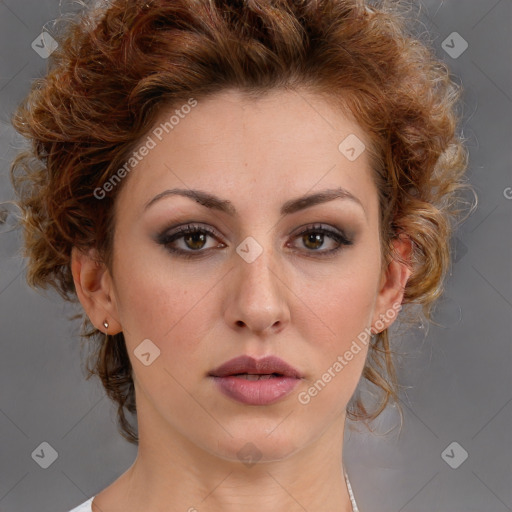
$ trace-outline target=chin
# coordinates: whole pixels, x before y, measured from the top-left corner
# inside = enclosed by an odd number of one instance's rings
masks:
[[[236,439],[230,445],[225,447],[222,451],[218,448],[215,455],[225,460],[245,464],[248,468],[256,464],[284,461],[296,453],[299,449],[299,447],[288,442],[283,444],[270,443],[264,439]]]
[[[293,456],[301,447],[307,445],[310,440],[310,436],[304,432],[303,439],[296,438],[290,430],[283,423],[253,420],[250,425],[245,422],[236,426],[232,424],[225,427],[232,435],[227,434],[221,439],[217,438],[215,447],[210,446],[209,452],[225,460],[245,463],[249,468],[256,463],[281,461]]]

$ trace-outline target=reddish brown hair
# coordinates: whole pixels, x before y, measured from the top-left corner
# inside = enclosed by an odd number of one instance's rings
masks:
[[[27,279],[30,286],[53,286],[66,300],[77,300],[70,265],[71,248],[96,247],[110,269],[114,225],[113,206],[122,182],[100,202],[92,194],[118,170],[153,124],[163,108],[182,104],[192,97],[199,100],[227,88],[236,88],[254,98],[276,89],[309,90],[337,103],[356,120],[370,139],[369,153],[379,194],[383,266],[392,258],[390,241],[402,233],[413,240],[412,274],[405,289],[404,304],[421,304],[423,313],[430,319],[431,306],[443,291],[443,281],[450,264],[449,239],[459,214],[458,193],[470,186],[462,181],[468,155],[456,130],[459,119],[457,107],[462,88],[453,81],[445,64],[436,58],[428,43],[412,36],[411,21],[399,2],[383,2],[368,8],[362,0],[250,0],[246,1],[208,0],[113,0],[104,8],[84,10],[79,16],[65,20],[63,33],[54,35],[60,46],[51,56],[47,75],[35,81],[28,96],[13,115],[14,128],[31,141],[31,148],[17,156],[11,170],[18,203],[23,212],[25,254],[29,259]],[[124,411],[136,412],[132,371],[122,333],[107,338],[84,317],[83,336],[96,344],[89,375],[98,374],[110,398],[117,403],[120,433],[132,443],[138,438]],[[371,420],[382,412],[390,399],[398,401],[398,389],[387,328],[374,337],[362,376],[382,391],[382,399],[374,411],[368,411],[359,397],[347,413],[352,419]]]

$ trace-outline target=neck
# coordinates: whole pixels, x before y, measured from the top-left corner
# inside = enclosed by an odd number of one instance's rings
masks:
[[[204,450],[177,432],[167,432],[164,442],[149,426],[139,423],[139,448],[136,460],[120,480],[124,488],[122,495],[127,498],[123,510],[145,510],[157,512],[185,511],[196,512],[203,510],[214,512],[274,512],[284,510],[295,512],[330,510],[342,512],[352,512],[352,506],[344,476],[342,459],[344,423],[336,420],[320,438],[282,459],[245,464],[236,459],[221,458]]]

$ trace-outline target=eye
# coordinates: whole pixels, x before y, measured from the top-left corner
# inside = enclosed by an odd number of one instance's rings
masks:
[[[189,224],[179,227],[172,232],[165,231],[158,238],[158,242],[166,247],[168,251],[181,257],[187,258],[198,257],[202,256],[211,249],[227,247],[222,242],[209,248],[205,248],[208,238],[214,238],[219,240],[219,235],[212,229],[207,226],[201,226]],[[326,228],[321,225],[315,225],[308,227],[297,234],[293,238],[302,240],[303,246],[307,248],[307,253],[311,253],[316,256],[333,255],[345,246],[353,245],[354,242],[347,237],[342,231]],[[331,245],[334,241],[334,247],[327,250],[320,250],[325,244],[325,237],[331,240]],[[177,242],[182,242],[182,247],[177,247]]]
[[[296,238],[300,237],[304,246],[311,250],[306,252],[318,253],[320,255],[333,255],[345,246],[353,245],[354,242],[347,237],[343,232],[323,227],[321,224],[308,227],[297,234]],[[335,244],[334,248],[326,250],[318,250],[325,245],[325,238],[326,236],[336,243]]]
[[[195,225],[185,225],[179,227],[171,233],[165,232],[158,237],[158,242],[166,247],[167,250],[171,252],[187,258],[198,256],[208,251],[203,250],[208,237],[212,237],[218,239],[218,236],[214,230],[206,226],[202,227]],[[177,241],[181,241],[185,244],[185,249],[175,247]],[[220,244],[225,247],[225,244]]]

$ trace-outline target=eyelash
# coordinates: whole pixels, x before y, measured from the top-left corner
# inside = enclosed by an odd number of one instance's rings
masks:
[[[171,243],[182,238],[186,235],[199,233],[207,234],[214,238],[218,239],[216,232],[212,229],[206,226],[189,225],[181,226],[174,232],[168,235],[167,230],[158,237],[158,243],[164,246],[170,252],[186,259],[201,257],[210,250],[199,249],[195,251],[191,250],[185,251],[181,249],[177,249],[170,246]],[[323,257],[333,256],[345,246],[351,246],[354,242],[347,237],[342,233],[329,229],[325,228],[320,225],[309,226],[294,237],[298,238],[306,234],[313,233],[320,233],[328,236],[340,245],[336,248],[325,251],[319,251],[311,250],[305,252],[310,252],[314,255],[319,255]]]

